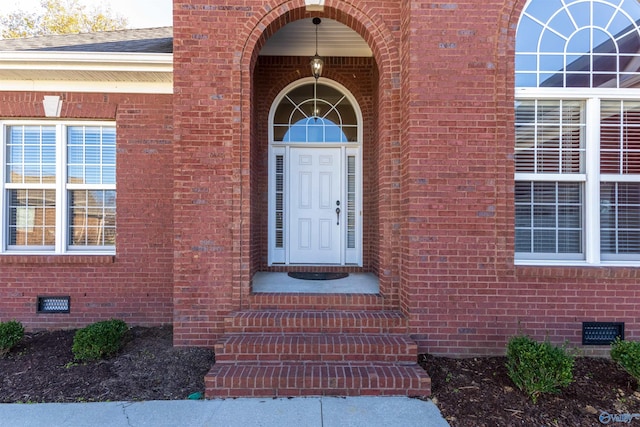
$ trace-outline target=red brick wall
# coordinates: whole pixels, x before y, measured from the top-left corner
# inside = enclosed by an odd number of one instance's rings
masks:
[[[402,64],[404,95],[402,109],[403,192],[402,201],[404,222],[402,244],[402,305],[411,315],[411,328],[419,339],[422,349],[437,353],[499,352],[505,341],[499,330],[501,324],[511,334],[506,317],[499,317],[485,309],[497,291],[496,281],[509,282],[504,268],[513,263],[513,245],[506,243],[512,229],[513,133],[512,129],[513,89],[504,77],[510,70],[511,57],[504,51],[512,48],[509,24],[515,24],[504,19],[504,1],[478,2],[431,3],[407,2],[402,21]],[[507,292],[502,301],[511,299]]]
[[[172,258],[173,252],[171,158],[173,133],[171,96],[103,94],[0,92],[0,119],[40,119],[44,117],[42,103],[43,95],[61,95],[63,100],[61,119],[88,119],[115,121],[117,130],[117,231],[115,256],[52,255],[48,256],[0,256],[0,320],[17,319],[30,329],[78,327],[99,320],[115,317],[136,325],[156,325],[170,323],[172,314]],[[71,314],[36,314],[36,301],[38,296],[62,296],[71,297]]]

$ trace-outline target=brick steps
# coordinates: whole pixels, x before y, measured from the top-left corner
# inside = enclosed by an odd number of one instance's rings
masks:
[[[256,396],[254,397],[279,396],[285,397],[294,396],[329,395],[344,396],[367,395],[393,395],[424,396],[430,388],[430,377],[416,364],[405,365],[396,363],[365,363],[307,362],[301,363],[257,362],[237,362],[235,363],[216,363],[205,379],[206,398]]]
[[[417,346],[407,333],[407,320],[399,311],[381,309],[380,297],[363,295],[363,301],[373,303],[364,308],[359,305],[348,306],[350,299],[341,295],[329,301],[344,303],[344,309],[328,305],[321,309],[307,307],[308,299],[301,308],[291,301],[299,301],[295,295],[293,300],[287,300],[291,295],[281,300],[268,294],[257,305],[253,299],[253,309],[231,313],[225,320],[225,333],[214,346],[217,361],[205,378],[206,398],[254,396],[258,397],[328,395],[385,395],[426,396],[430,394],[430,378],[417,363]],[[275,301],[277,307],[269,306]],[[323,296],[314,302],[323,300]]]
[[[215,344],[216,362],[237,361],[336,361],[395,362],[416,363],[417,345],[405,335],[377,334],[306,334],[298,333],[294,334],[270,333],[263,334],[255,333],[227,334]]]

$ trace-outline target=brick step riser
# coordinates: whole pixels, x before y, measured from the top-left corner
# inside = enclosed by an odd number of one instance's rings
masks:
[[[354,320],[344,319],[344,321],[332,322],[316,321],[310,320],[308,321],[293,319],[289,322],[285,321],[284,322],[271,319],[265,319],[258,321],[247,322],[242,319],[232,319],[225,326],[225,333],[257,333],[261,332],[270,333],[341,333],[384,334],[407,334],[407,327],[404,321],[374,321],[362,322]]]
[[[316,395],[343,396],[387,395],[392,396],[427,396],[430,392],[430,379],[425,375],[407,375],[404,371],[391,374],[379,370],[363,368],[364,372],[357,369],[344,368],[342,375],[335,372],[324,372],[320,369],[302,371],[295,368],[290,369],[277,367],[248,369],[240,374],[225,372],[225,363],[216,366],[205,378],[206,398],[227,397],[237,397],[312,396]],[[415,369],[420,370],[417,364]]]
[[[338,396],[338,397],[353,396],[404,396],[413,397],[417,396],[422,397],[426,393],[424,388],[407,387],[378,389],[367,387],[362,388],[357,387],[324,389],[320,388],[315,389],[309,388],[305,388],[295,385],[291,388],[251,388],[221,389],[214,385],[207,385],[205,399],[256,397],[264,398],[285,397]]]
[[[330,354],[326,353],[308,354],[296,354],[291,352],[275,353],[257,352],[227,353],[216,353],[216,362],[232,362],[239,361],[243,362],[250,361],[267,361],[300,362],[313,361],[322,362],[375,362],[408,363],[416,362],[418,356],[407,354]]]
[[[383,337],[373,337],[365,335],[353,335],[349,336],[339,335],[304,336],[292,335],[266,335],[236,335],[228,336],[214,346],[217,361],[244,361],[248,360],[289,361],[372,361],[395,362],[417,362],[417,345],[413,342],[408,342],[401,338],[387,335]]]
[[[281,397],[299,397],[322,396],[403,396],[413,397],[425,395],[425,388],[415,387],[404,387],[392,388],[393,385],[387,386],[383,384],[380,386],[373,386],[367,385],[362,387],[358,386],[342,388],[306,388],[302,385],[294,385],[290,388],[281,388],[277,387],[269,388],[254,388],[240,385],[238,388],[221,388],[215,384],[206,384],[206,399],[225,398],[260,397],[266,398]]]
[[[235,326],[225,327],[225,332],[233,334],[254,333],[293,333],[297,334],[306,333],[333,334],[407,334],[407,329],[405,326],[389,327],[382,325],[371,327],[349,326],[324,326],[320,327],[302,326],[247,326],[233,325]]]
[[[351,333],[374,334],[407,334],[407,319],[398,313],[376,312],[323,312],[313,313],[305,312],[273,311],[269,312],[262,311],[258,312],[242,312],[225,319],[225,333]]]
[[[257,294],[249,296],[248,303],[248,308],[252,310],[342,310],[378,311],[389,308],[385,300],[378,296],[374,295],[351,294]]]

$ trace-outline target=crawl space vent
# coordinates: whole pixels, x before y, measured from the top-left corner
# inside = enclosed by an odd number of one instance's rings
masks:
[[[616,337],[620,337],[620,339],[624,339],[624,322],[583,322],[582,331],[582,345],[609,345],[614,341]]]
[[[37,313],[70,313],[70,296],[39,296],[37,299]]]

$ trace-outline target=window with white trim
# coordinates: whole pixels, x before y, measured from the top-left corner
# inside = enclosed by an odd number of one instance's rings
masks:
[[[0,197],[3,215],[0,235],[2,240],[1,253],[115,253],[116,173],[116,137],[115,126],[111,123],[67,123],[5,122],[2,127],[3,149],[1,155],[4,170],[3,187]]]
[[[636,0],[529,0],[519,23],[516,43],[515,164],[515,249],[517,262],[570,263],[601,264],[612,263],[636,265],[640,260],[640,26],[640,3]]]

